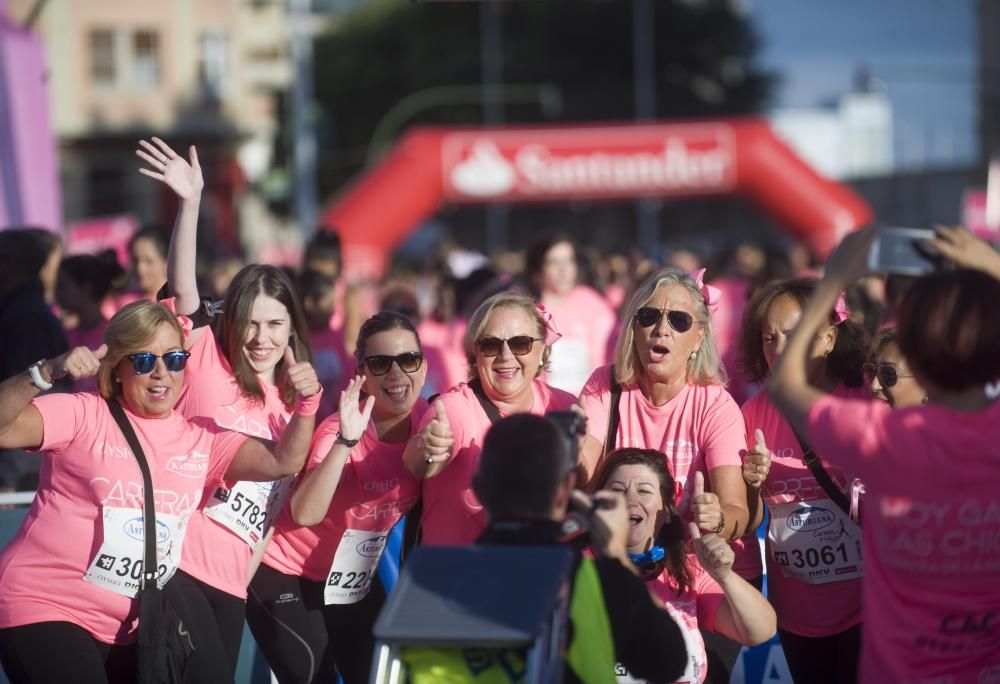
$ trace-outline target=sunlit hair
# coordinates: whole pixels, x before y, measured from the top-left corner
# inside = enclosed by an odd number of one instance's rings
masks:
[[[758,383],[764,380],[770,372],[763,349],[762,332],[763,321],[771,305],[782,296],[790,297],[798,306],[800,310],[804,310],[807,302],[814,292],[819,281],[813,277],[800,277],[775,282],[757,292],[748,304],[744,314],[741,331],[741,349],[739,362],[749,382]],[[863,383],[862,366],[868,352],[869,339],[866,329],[859,323],[850,319],[836,323],[835,310],[831,308],[827,317],[827,324],[836,326],[836,339],[833,349],[824,361],[826,375],[848,387],[860,387]]]
[[[422,350],[421,344],[418,332],[410,319],[402,314],[392,311],[383,310],[368,318],[361,326],[358,333],[356,344],[355,356],[359,366],[367,354],[367,343],[370,338],[377,334],[394,330],[403,330],[412,333],[416,341],[418,350]]]
[[[167,323],[176,333],[179,346],[183,347],[184,339],[183,332],[174,314],[165,306],[159,303],[142,300],[128,304],[117,311],[107,324],[103,336],[103,341],[109,349],[102,360],[97,376],[97,386],[102,397],[111,398],[121,396],[121,384],[115,380],[115,369],[122,359],[131,354],[145,351],[161,325]]]
[[[670,519],[656,534],[655,543],[663,547],[665,566],[670,575],[676,583],[679,595],[685,593],[692,582],[691,570],[688,564],[686,545],[684,539],[684,521],[674,502],[675,488],[675,481],[668,469],[666,455],[658,450],[635,448],[623,448],[610,453],[587,488],[593,491],[607,488],[608,483],[620,467],[631,465],[643,465],[654,473],[658,480],[661,499]]]
[[[687,361],[687,381],[699,385],[726,384],[727,377],[718,352],[711,320],[704,297],[697,284],[689,275],[676,268],[665,268],[652,274],[640,285],[626,304],[623,315],[623,325],[614,350],[615,376],[620,384],[631,383],[642,371],[643,367],[635,351],[635,330],[634,317],[637,311],[650,303],[659,289],[680,285],[688,291],[694,304],[695,324],[702,327],[705,332],[701,346],[695,357]]]
[[[880,358],[885,352],[890,345],[895,344],[898,346],[897,333],[895,328],[884,328],[875,334],[872,339],[868,357],[868,361],[872,363],[877,363]]]
[[[904,296],[898,310],[897,341],[902,354],[924,385],[924,379],[936,389],[959,392],[1000,380],[1000,318],[997,314],[997,303],[1000,299],[1000,281],[979,271],[960,269],[955,271],[936,273],[916,279]]]
[[[226,293],[221,328],[218,333],[219,343],[225,354],[241,392],[244,396],[262,405],[265,398],[265,392],[256,373],[243,352],[250,323],[253,305],[258,296],[264,295],[279,301],[287,309],[290,319],[291,335],[288,342],[298,362],[311,360],[308,326],[293,284],[287,274],[279,268],[270,265],[254,264],[242,268],[232,280]],[[286,380],[285,360],[281,357],[275,367],[275,384],[280,387],[284,404],[290,408],[294,406],[295,390]]]
[[[475,311],[469,321],[464,340],[464,347],[469,367],[469,378],[477,378],[476,361],[476,343],[489,323],[494,313],[500,309],[519,309],[529,316],[535,323],[535,330],[534,337],[544,340],[547,331],[545,323],[537,308],[536,300],[530,296],[511,292],[501,292],[485,300]],[[540,376],[547,368],[548,363],[551,353],[551,347],[546,344],[541,357],[541,362],[535,377]]]

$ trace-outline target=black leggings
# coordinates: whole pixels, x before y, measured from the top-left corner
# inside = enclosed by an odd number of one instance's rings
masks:
[[[778,631],[787,663],[794,682],[798,684],[854,684],[857,679],[857,667],[860,648],[861,625],[859,624],[838,633],[825,637],[805,637],[779,629]]]
[[[742,648],[741,644],[725,637],[718,633],[701,630],[701,634],[705,645],[707,660],[707,672],[705,684],[728,684],[733,668]],[[763,585],[763,576],[747,579],[747,581],[760,592]]]
[[[31,683],[48,684],[52,682],[80,682],[86,684],[130,684],[136,680],[135,644],[113,645],[98,641],[85,629],[70,622],[52,621],[0,629],[0,662],[7,677],[12,684]]]
[[[324,583],[282,573],[262,564],[250,584],[247,606],[247,621],[260,648],[281,684],[310,684],[314,682],[334,682],[338,673],[346,684],[365,684],[369,681],[374,645],[372,628],[385,600],[384,588],[376,577],[367,596],[356,604],[342,605],[324,605]]]
[[[176,586],[173,595],[180,597],[179,605],[172,606],[192,635],[192,639],[198,649],[213,654],[213,659],[228,671],[226,681],[232,681],[235,676],[243,633],[246,605],[244,600],[215,588],[179,570],[169,582]]]

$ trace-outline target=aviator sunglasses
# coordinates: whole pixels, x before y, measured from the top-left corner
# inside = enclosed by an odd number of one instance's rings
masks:
[[[863,363],[862,368],[866,382],[870,384],[873,378],[877,377],[882,388],[890,388],[896,385],[899,379],[913,377],[912,375],[900,375],[895,365],[887,363],[873,364],[875,363]]]
[[[635,323],[641,327],[645,328],[658,325],[665,313],[669,326],[678,333],[684,333],[691,329],[694,320],[692,315],[686,311],[660,309],[646,306],[638,309],[634,316]]]
[[[421,352],[407,352],[395,356],[385,355],[376,355],[368,356],[363,359],[363,363],[373,376],[381,376],[386,374],[390,371],[393,361],[397,364],[402,371],[411,374],[419,370],[423,363],[425,355]]]
[[[542,341],[542,338],[533,338],[528,335],[520,335],[505,339],[493,337],[485,337],[477,341],[476,345],[482,355],[487,358],[499,356],[505,342],[514,356],[523,356],[529,354],[533,347],[534,341]]]
[[[161,356],[156,355],[149,352],[141,352],[128,355],[127,358],[131,361],[134,371],[138,375],[142,375],[150,373],[154,370],[156,363],[156,359],[162,358],[165,368],[172,373],[183,371],[191,352],[178,350],[165,353]]]

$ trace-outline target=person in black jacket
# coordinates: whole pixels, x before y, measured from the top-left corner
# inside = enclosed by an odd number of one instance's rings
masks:
[[[581,564],[594,563],[603,596],[586,598],[594,604],[586,608],[606,612],[615,659],[637,677],[654,681],[673,681],[683,674],[687,655],[682,633],[669,614],[654,602],[626,553],[625,542],[629,523],[622,494],[604,490],[591,497],[576,489],[576,460],[572,454],[570,439],[559,425],[547,418],[529,414],[518,414],[499,420],[486,435],[478,470],[473,480],[473,489],[488,514],[489,524],[477,543],[481,544],[542,545],[587,542],[595,557],[592,561],[575,554],[573,600],[579,591]],[[573,624],[571,619],[564,682],[608,679],[604,673],[581,672],[572,655],[574,641],[585,631],[582,625]],[[584,650],[601,649],[602,643],[583,643]],[[589,528],[589,535],[580,536],[581,529]]]

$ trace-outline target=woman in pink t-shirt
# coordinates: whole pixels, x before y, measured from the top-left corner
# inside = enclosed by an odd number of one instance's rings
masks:
[[[746,448],[742,415],[724,385],[726,376],[716,349],[711,313],[719,303],[719,291],[702,283],[703,272],[692,276],[672,267],[654,273],[636,289],[625,308],[622,329],[616,345],[613,365],[596,369],[583,389],[579,402],[586,414],[588,434],[581,453],[582,465],[590,475],[600,466],[602,455],[620,447],[648,448],[663,452],[676,484],[675,501],[681,513],[698,523],[703,531],[716,533],[731,541],[740,539],[746,529],[748,518],[745,487],[740,474],[740,452]],[[709,674],[710,681],[728,682],[729,671],[739,652],[739,645],[708,634],[705,638],[719,641],[719,645],[710,644],[710,651],[721,654],[712,660],[721,664]],[[711,505],[692,502],[693,474],[702,471],[717,497]],[[735,569],[745,579],[760,576],[759,564]],[[612,401],[614,384],[621,388],[617,402]]]
[[[804,447],[763,391],[743,405],[748,444],[754,447],[743,468],[754,529],[761,523],[765,503],[770,513],[767,532],[768,597],[777,612],[780,637],[792,677],[797,682],[854,682],[860,642],[862,564],[859,527],[849,514],[853,473],[819,462],[810,467],[803,460]],[[751,383],[765,383],[772,366],[784,351],[788,337],[799,322],[805,303],[816,287],[816,278],[798,278],[776,282],[758,292],[748,306],[743,324],[742,365]],[[810,351],[809,365],[812,382],[841,397],[868,397],[861,372],[867,349],[867,333],[861,325],[850,319],[843,298],[830,309],[824,328],[815,336]],[[747,537],[747,552],[759,556],[759,543],[756,536]]]
[[[878,232],[869,229],[848,235],[830,258],[825,273],[773,373],[769,394],[787,420],[832,462],[859,473],[867,487],[863,534],[866,570],[862,583],[864,624],[860,668],[861,682],[941,682],[968,684],[995,681],[1000,673],[1000,641],[997,636],[1000,595],[996,585],[1000,564],[1000,447],[1000,383],[1000,317],[996,316],[1000,292],[1000,253],[962,229],[939,228],[930,245],[960,268],[916,278],[904,296],[898,310],[898,343],[909,367],[927,393],[928,403],[894,410],[884,402],[845,400],[811,384],[807,368],[810,347],[839,292],[867,274],[868,255]]]
[[[423,482],[422,542],[426,544],[461,545],[473,543],[485,528],[486,520],[483,507],[471,488],[471,478],[477,469],[484,436],[493,422],[503,416],[528,412],[539,415],[572,407],[574,396],[550,386],[539,379],[558,334],[552,328],[547,317],[531,297],[513,293],[500,293],[484,301],[471,316],[465,338],[466,353],[473,378],[436,398],[433,408],[426,411],[421,422],[421,436],[408,444],[404,456],[406,467]]]
[[[134,641],[138,606],[136,599],[142,556],[143,481],[138,464],[104,399],[121,402],[146,455],[154,485],[162,584],[175,577],[189,518],[198,508],[206,481],[223,477],[265,481],[297,471],[305,460],[314,418],[295,414],[279,445],[188,420],[173,409],[183,387],[188,352],[183,349],[183,330],[172,312],[160,303],[140,302],[125,306],[108,323],[104,343],[95,350],[79,347],[53,360],[43,360],[0,385],[0,447],[43,450],[39,491],[16,536],[0,555],[0,660],[11,681],[135,681]],[[78,380],[96,375],[101,396],[92,393],[36,395],[62,376]],[[191,681],[218,681],[227,675],[212,662],[215,657],[193,633],[197,649],[189,667],[206,678]],[[189,617],[186,604],[173,604],[185,625]]]
[[[546,237],[532,245],[526,252],[526,276],[540,303],[551,313],[562,336],[559,345],[553,349],[548,365],[546,380],[552,386],[577,394],[594,369],[606,363],[608,342],[616,323],[615,312],[606,299],[593,289],[579,282],[579,261],[576,248],[567,235],[555,234]]]
[[[209,420],[224,428],[271,440],[282,436],[297,400],[299,376],[317,377],[311,363],[308,327],[292,282],[281,268],[253,263],[238,272],[227,289],[222,312],[213,326],[196,327],[185,344],[191,354],[189,382],[177,406],[187,418]],[[261,483],[230,480],[207,482],[203,510],[192,518],[186,538],[186,552],[177,578],[200,603],[205,618],[199,627],[216,634],[221,644],[219,651],[235,674],[243,630],[247,586],[255,566],[254,553],[262,554],[271,525],[286,498],[290,478],[280,482]],[[155,145],[143,140],[138,154],[152,167],[141,171],[167,185],[179,196],[180,207],[171,241],[168,263],[168,288],[176,297],[173,304],[178,315],[195,314],[201,304],[195,270],[197,218],[203,181],[195,149],[190,149],[190,164],[159,139],[153,138]],[[321,391],[307,397],[314,412],[319,408]]]
[[[707,675],[706,651],[699,628],[720,634],[740,644],[751,646],[765,642],[774,634],[776,627],[774,610],[760,592],[732,570],[734,555],[728,544],[715,533],[701,534],[699,528],[691,522],[688,526],[696,557],[692,557],[684,538],[684,523],[673,501],[676,485],[667,468],[665,454],[652,449],[624,448],[610,454],[592,483],[594,488],[622,492],[625,496],[630,522],[626,549],[651,591],[659,598],[681,628],[687,645],[688,665],[680,681],[701,684]],[[696,473],[695,496],[714,496],[703,492],[703,475]],[[618,681],[624,684],[638,681],[629,675],[619,675]]]
[[[420,483],[403,466],[402,454],[428,404],[419,396],[428,371],[418,336],[409,318],[385,310],[367,320],[360,329],[356,347],[358,374],[340,397],[340,411],[321,423],[314,438],[307,470],[279,518],[262,565],[250,585],[247,618],[254,635],[278,679],[283,682],[334,682],[339,674],[346,684],[367,683],[374,649],[372,629],[386,596],[377,576],[377,567],[392,527],[412,508],[420,494]],[[359,392],[368,396],[359,403]]]

